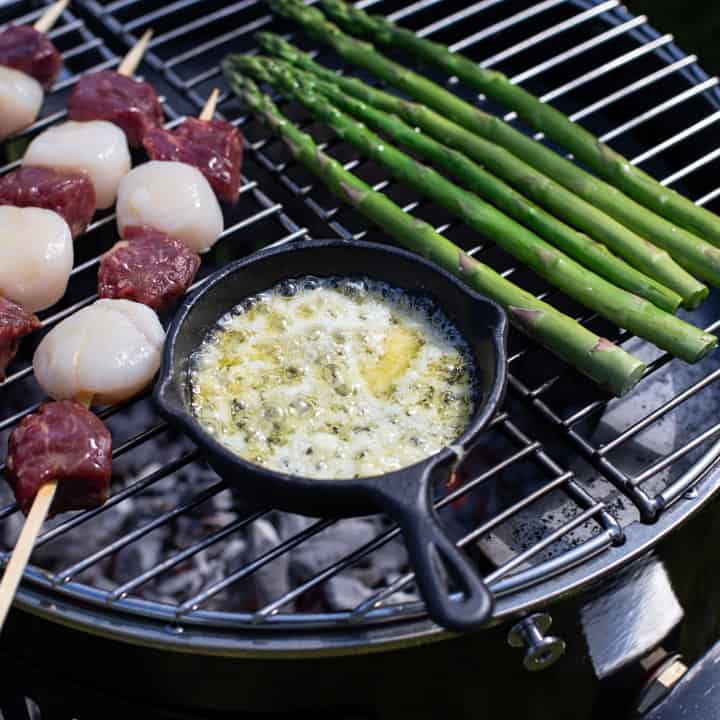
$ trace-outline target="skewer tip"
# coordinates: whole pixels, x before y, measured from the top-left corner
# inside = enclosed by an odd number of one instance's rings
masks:
[[[91,393],[80,392],[75,399],[78,403],[82,405],[87,409],[91,407],[94,397],[95,396]]]
[[[132,77],[137,69],[146,51],[153,34],[153,29],[148,29],[141,37],[138,41],[130,50],[117,68],[118,73],[128,77]]]
[[[49,6],[40,18],[34,24],[34,29],[42,33],[47,33],[54,25],[62,13],[69,4],[70,0],[58,0],[58,1]]]
[[[210,121],[214,116],[218,98],[220,93],[220,89],[215,88],[210,95],[202,111],[198,117],[203,121]]]

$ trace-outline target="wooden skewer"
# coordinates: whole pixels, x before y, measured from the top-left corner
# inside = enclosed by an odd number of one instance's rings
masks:
[[[39,32],[46,33],[52,28],[62,13],[68,5],[70,0],[58,0],[57,2],[53,3],[35,23],[33,27]]]
[[[210,95],[203,109],[198,118],[203,121],[210,121],[214,116],[218,98],[220,93],[219,89],[215,88]]]
[[[1,631],[27,564],[34,548],[35,543],[50,508],[56,492],[58,484],[58,480],[51,480],[40,487],[37,493],[0,582],[0,631]],[[77,398],[78,402],[89,408],[93,397],[84,395]]]
[[[152,37],[153,33],[153,29],[148,29],[128,53],[117,68],[117,72],[122,75],[129,77],[133,76],[139,65]]]
[[[57,487],[57,481],[52,481],[45,484],[39,489],[16,544],[0,583],[0,630],[2,628],[8,612],[11,606],[18,586],[35,544],[36,539],[44,522],[53,500]]]

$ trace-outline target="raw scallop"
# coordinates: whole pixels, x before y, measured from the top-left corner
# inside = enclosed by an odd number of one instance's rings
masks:
[[[86,172],[93,184],[96,195],[97,208],[104,209],[110,207],[114,204],[120,182],[130,169],[131,160],[126,137],[122,130],[112,123],[103,121],[80,122],[71,121],[51,127],[36,137],[30,144],[26,152],[23,162],[24,166],[39,166],[73,170]]]
[[[143,304],[121,299],[101,299],[65,319],[48,333],[37,348],[33,361],[36,380],[48,395],[55,399],[93,398],[94,402],[101,404],[121,402],[134,396],[148,385],[159,368],[165,333],[155,312]]]
[[[0,206],[0,226],[3,235],[0,244],[0,295],[17,303],[30,312],[46,309],[55,303],[64,295],[73,263],[73,242],[70,229],[64,219],[56,213],[46,209],[27,207]]]
[[[6,67],[0,66],[0,130],[0,141],[31,125],[37,117],[43,101],[43,89],[37,81],[25,73]]]

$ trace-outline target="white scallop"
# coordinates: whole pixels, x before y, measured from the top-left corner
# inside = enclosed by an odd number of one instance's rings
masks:
[[[48,333],[37,348],[33,361],[35,377],[47,394],[55,399],[79,399],[91,397],[95,403],[101,404],[121,402],[135,396],[151,382],[160,365],[165,333],[155,312],[143,304],[121,299],[102,299],[66,318]]]
[[[65,220],[57,213],[42,208],[0,206],[0,295],[14,301],[32,312],[48,308],[55,303],[64,295],[73,263],[73,242],[70,230]]]
[[[43,88],[36,80],[27,74],[4,66],[0,66],[0,140],[5,138],[31,125],[39,113],[43,100]]]
[[[106,121],[95,121],[83,122],[70,121],[51,127],[36,137],[28,146],[22,164],[87,171],[96,192],[97,207],[101,209],[108,208],[114,204],[120,182],[130,169],[131,159],[125,134],[118,126]]]
[[[188,164],[171,161],[151,161],[135,168],[123,178],[118,191],[117,218],[120,235],[126,226],[147,225],[175,237],[196,252],[203,253],[209,250],[223,231],[223,218],[221,208],[209,183],[198,169]]]

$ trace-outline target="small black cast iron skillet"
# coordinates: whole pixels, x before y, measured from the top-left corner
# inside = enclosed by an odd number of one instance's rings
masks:
[[[433,620],[446,628],[462,631],[476,628],[489,618],[493,608],[492,596],[463,552],[447,537],[437,519],[431,503],[431,481],[441,472],[447,473],[467,451],[490,420],[503,396],[506,382],[506,316],[497,304],[471,291],[448,273],[408,252],[382,245],[339,241],[313,241],[260,253],[229,265],[181,306],[168,332],[161,371],[154,396],[162,414],[189,435],[204,452],[213,469],[244,496],[280,509],[312,516],[342,516],[365,515],[383,509],[401,526],[420,590]],[[479,388],[478,398],[472,419],[457,442],[418,463],[381,476],[341,480],[319,480],[279,473],[248,462],[219,443],[197,422],[192,413],[188,373],[192,355],[219,318],[243,300],[284,280],[305,276],[366,276],[415,293],[430,294],[466,339],[473,353]],[[464,594],[461,601],[451,599],[441,562]]]

